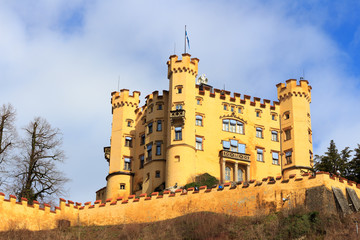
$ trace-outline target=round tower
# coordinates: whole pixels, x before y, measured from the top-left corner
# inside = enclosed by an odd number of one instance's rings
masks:
[[[277,91],[280,104],[280,117],[281,139],[282,169],[282,173],[285,179],[286,178],[293,174],[298,174],[311,171],[313,166],[313,158],[312,135],[310,114],[311,90],[312,89],[307,80],[300,80],[299,86],[296,79],[288,79],[285,84],[281,83],[277,84]]]
[[[118,92],[113,92],[111,100],[113,118],[112,125],[111,142],[109,168],[109,174],[106,178],[107,182],[106,194],[106,198],[126,197],[131,194],[132,184],[132,178],[133,174],[131,170],[134,159],[134,137],[132,133],[135,129],[135,111],[139,103],[140,92],[134,91],[132,97],[129,93],[129,90],[123,89]]]
[[[182,54],[182,59],[178,61],[178,56],[172,55],[167,63],[168,67],[169,91],[169,120],[167,131],[166,172],[165,180],[166,182],[166,187],[174,186],[176,184],[180,186],[184,185],[191,180],[191,176],[195,174],[194,170],[195,150],[195,88],[196,82],[195,82],[198,71],[198,65],[199,59],[195,58],[191,58],[190,54],[184,53],[186,54]]]

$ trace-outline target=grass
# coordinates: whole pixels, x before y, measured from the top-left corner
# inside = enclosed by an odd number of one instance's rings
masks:
[[[26,230],[12,230],[5,232],[0,232],[0,239],[17,239],[21,240],[44,239],[54,240],[87,239],[142,239],[146,240],[171,239],[190,239],[188,240],[214,239],[224,240],[231,239],[265,239],[275,240],[290,239],[343,239],[360,239],[356,232],[355,220],[360,221],[360,213],[345,217],[341,217],[337,215],[321,214],[317,212],[308,212],[303,209],[294,209],[290,211],[284,211],[268,215],[259,215],[251,217],[236,217],[227,215],[208,212],[203,212],[195,213],[169,220],[151,223],[137,224],[128,224],[112,226],[106,226],[72,227],[68,228],[34,232]]]

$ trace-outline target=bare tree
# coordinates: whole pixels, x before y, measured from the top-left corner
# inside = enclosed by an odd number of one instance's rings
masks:
[[[18,197],[22,197],[27,198],[30,203],[32,202],[54,194],[57,195],[62,193],[64,184],[68,179],[64,176],[62,172],[58,171],[56,166],[58,162],[63,162],[64,158],[65,158],[63,150],[61,149],[62,141],[60,130],[56,128],[52,128],[50,124],[45,119],[37,117],[24,128],[25,136],[20,142],[20,153],[16,160],[16,168],[14,169],[15,187]]]
[[[10,153],[10,151],[14,148],[16,139],[17,136],[16,131],[14,124],[16,114],[15,110],[11,104],[3,104],[0,109],[0,186],[3,184],[5,175],[8,172],[4,169],[6,169],[4,165],[8,162]]]

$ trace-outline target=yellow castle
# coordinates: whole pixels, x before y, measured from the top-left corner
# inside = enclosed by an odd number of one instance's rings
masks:
[[[198,77],[198,58],[191,58],[190,54],[184,53],[180,61],[176,55],[172,55],[167,63],[168,67],[169,90],[159,94],[158,90],[146,96],[145,106],[139,106],[140,92],[134,91],[131,96],[127,88],[111,94],[111,99],[113,119],[112,123],[111,146],[104,148],[105,157],[109,164],[109,173],[106,179],[108,185],[96,192],[96,199],[104,201],[110,198],[127,197],[133,194],[138,195],[173,186],[182,186],[193,181],[201,174],[208,173],[219,179],[220,183],[246,181],[281,175],[286,179],[295,174],[310,172],[313,165],[311,120],[310,115],[311,88],[306,80],[301,79],[298,85],[297,79],[290,79],[283,83],[277,84],[278,102],[271,103],[266,99],[261,102],[260,98],[234,93],[233,95],[228,91],[217,89],[209,85],[204,75]]]

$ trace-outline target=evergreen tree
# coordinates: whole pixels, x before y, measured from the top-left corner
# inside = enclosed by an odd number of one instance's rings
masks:
[[[355,154],[354,155],[353,159],[351,160],[349,164],[350,166],[350,173],[348,178],[351,180],[355,181],[358,183],[360,183],[360,146],[358,143],[358,147],[354,149]]]
[[[327,153],[326,151],[324,156],[322,156],[316,155],[315,160],[316,162],[314,167],[316,171],[325,171],[334,174],[338,175],[339,174],[344,177],[348,176],[349,174],[349,162],[350,154],[353,150],[349,150],[349,147],[347,147],[339,153],[337,148],[333,140],[331,140],[329,145]]]

